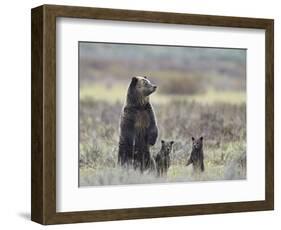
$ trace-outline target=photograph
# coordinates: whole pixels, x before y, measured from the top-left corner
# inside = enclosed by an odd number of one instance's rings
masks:
[[[274,25],[276,20],[272,18],[262,18],[245,13],[241,15],[215,14],[194,13],[187,11],[149,11],[142,9],[130,10],[121,6],[117,8],[45,4],[31,9],[31,126],[31,210],[30,217],[32,221],[45,225],[174,217],[274,210],[274,136]]]
[[[246,99],[246,49],[215,47],[201,47],[140,44],[110,43],[80,41],[78,45],[79,87],[79,158],[79,187],[88,186],[99,186],[162,183],[182,183],[233,180],[247,180]]]

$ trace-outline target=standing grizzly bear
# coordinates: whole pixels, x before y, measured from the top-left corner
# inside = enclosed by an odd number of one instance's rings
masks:
[[[126,102],[123,109],[121,117],[120,126],[119,148],[118,157],[118,163],[123,166],[129,165],[133,165],[135,169],[138,168],[143,171],[151,167],[152,159],[150,153],[150,145],[154,145],[157,139],[158,134],[158,130],[155,117],[154,112],[149,100],[149,95],[156,91],[157,86],[153,85],[146,77],[137,76],[132,78],[131,82],[128,89],[127,94]]]
[[[193,168],[195,172],[199,172],[199,171],[203,172],[204,170],[204,161],[203,144],[203,138],[202,136],[198,139],[196,141],[194,137],[192,137],[192,151],[188,161],[186,165],[187,166],[191,164],[193,164]]]
[[[155,156],[155,161],[156,165],[157,173],[158,176],[162,176],[167,175],[168,169],[169,169],[171,160],[170,159],[170,154],[172,150],[172,146],[174,143],[174,141],[167,141],[161,140],[161,149],[159,153]]]

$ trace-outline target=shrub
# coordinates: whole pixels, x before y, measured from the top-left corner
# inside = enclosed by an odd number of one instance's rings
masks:
[[[199,77],[192,76],[194,77],[186,76],[184,77],[176,76],[175,77],[168,81],[165,81],[161,87],[160,92],[165,94],[169,94],[184,95],[184,94],[191,95],[193,94],[205,92],[205,88],[203,83],[202,85],[202,81],[201,77],[197,76]]]

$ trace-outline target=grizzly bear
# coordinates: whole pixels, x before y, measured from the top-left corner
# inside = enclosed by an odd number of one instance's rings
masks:
[[[165,142],[164,140],[161,140],[161,149],[159,153],[155,156],[155,161],[156,165],[157,173],[158,176],[162,176],[167,175],[167,172],[170,166],[170,155],[174,141]]]
[[[198,139],[196,141],[194,137],[192,137],[192,151],[189,158],[187,163],[186,166],[193,164],[193,168],[195,172],[203,172],[204,170],[204,161],[203,144],[203,138],[202,136]]]
[[[135,169],[139,168],[142,172],[151,167],[151,163],[150,146],[155,144],[158,136],[158,130],[152,105],[150,103],[149,96],[156,91],[157,86],[151,83],[146,77],[138,76],[137,77],[133,77],[127,91],[127,98],[121,115],[120,124],[119,150],[118,155],[118,163],[122,166],[126,166],[133,165]]]

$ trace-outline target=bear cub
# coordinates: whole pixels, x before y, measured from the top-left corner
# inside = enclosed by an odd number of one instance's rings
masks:
[[[167,141],[161,140],[161,149],[159,153],[155,156],[155,160],[157,173],[158,176],[163,176],[167,175],[167,172],[170,166],[170,154],[172,150],[172,147],[174,143],[174,141]]]
[[[132,165],[136,169],[140,169],[142,172],[151,167],[151,163],[150,146],[154,145],[158,136],[158,130],[152,105],[150,103],[149,96],[156,91],[157,86],[153,84],[144,76],[136,76],[131,79],[131,82],[128,88],[126,101],[122,111],[120,122],[119,150],[118,155],[118,163],[122,166]]]
[[[203,172],[204,170],[204,161],[203,144],[203,137],[201,136],[200,138],[196,140],[193,136],[192,139],[192,151],[189,158],[187,163],[186,166],[193,164],[193,168],[195,172]]]

